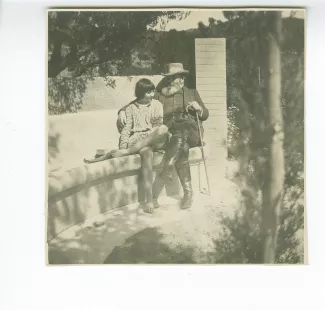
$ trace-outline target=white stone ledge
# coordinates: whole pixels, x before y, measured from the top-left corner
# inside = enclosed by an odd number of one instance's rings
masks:
[[[86,220],[91,216],[135,202],[142,201],[141,186],[139,188],[138,176],[141,165],[141,159],[139,155],[133,155],[109,160],[101,162],[85,165],[61,171],[53,172],[49,173],[48,206],[48,240],[52,239],[59,233],[70,227]],[[200,177],[194,167],[202,162],[202,150],[198,147],[190,149],[189,161],[192,166],[191,170],[193,182],[197,182]],[[166,187],[166,194],[174,195],[180,189],[178,180],[176,177],[174,182]],[[159,169],[164,155],[161,153],[154,153],[154,170]],[[206,157],[210,154],[207,144],[204,148]],[[196,188],[195,184],[192,185]]]
[[[51,172],[49,176],[49,188],[48,195],[49,201],[56,200],[55,195],[70,189],[79,187],[79,186],[94,182],[94,181],[103,179],[120,177],[120,175],[138,172],[141,167],[141,160],[139,155],[128,156],[122,157],[91,164],[87,164],[64,171],[55,172]],[[195,164],[202,161],[201,149],[198,147],[190,148],[190,154],[189,158],[190,164]],[[159,168],[163,158],[163,154],[154,152],[154,168]],[[208,152],[208,146],[204,146],[206,157]]]

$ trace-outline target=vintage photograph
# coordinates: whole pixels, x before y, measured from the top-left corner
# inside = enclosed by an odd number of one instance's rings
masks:
[[[202,8],[77,9],[48,9],[47,14],[47,163],[46,247],[48,265],[132,264],[307,264],[307,256],[305,216],[304,97],[305,65],[305,10],[301,8],[282,9]]]

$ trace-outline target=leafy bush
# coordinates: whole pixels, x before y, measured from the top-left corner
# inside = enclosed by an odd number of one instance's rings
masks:
[[[50,115],[54,115],[66,113],[74,113],[81,109],[82,105],[82,99],[84,94],[86,90],[87,82],[91,79],[87,77],[80,77],[78,78],[54,78],[48,79],[48,112]]]
[[[266,179],[265,168],[268,158],[268,143],[270,135],[266,126],[268,114],[264,97],[265,88],[263,76],[263,60],[256,55],[262,55],[264,43],[255,32],[254,27],[247,33],[249,25],[254,25],[254,21],[250,19],[249,14],[244,13],[229,21],[227,31],[230,36],[231,31],[237,37],[227,43],[227,91],[228,113],[228,152],[230,160],[235,160],[239,162],[239,170],[234,179],[241,190],[241,202],[233,217],[223,216],[222,220],[223,230],[215,241],[216,251],[213,255],[216,263],[262,263],[261,221],[262,199],[262,194]],[[296,20],[288,19],[284,25],[284,32],[287,37],[296,41],[294,45],[285,42],[282,47],[282,108],[284,123],[284,134],[285,176],[277,241],[276,256],[276,262],[294,264],[303,262],[303,238],[302,234],[304,227],[304,161],[304,60],[303,41],[303,36],[294,36]],[[240,39],[238,35],[242,29],[245,34]],[[213,24],[208,27],[215,29],[220,26]],[[252,51],[252,42],[257,49]]]

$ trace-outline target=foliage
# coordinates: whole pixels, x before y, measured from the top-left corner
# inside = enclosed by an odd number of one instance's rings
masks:
[[[232,12],[228,15],[229,21],[227,29],[231,37],[236,34],[234,38],[227,42],[227,75],[228,97],[228,137],[230,158],[239,160],[239,169],[236,180],[242,190],[242,202],[234,218],[223,218],[224,231],[216,242],[216,262],[239,263],[258,263],[262,262],[261,226],[261,210],[262,202],[261,197],[265,181],[265,167],[267,163],[268,141],[270,134],[267,127],[267,112],[265,100],[263,61],[263,47],[267,43],[261,34],[263,29],[264,13],[255,14],[242,12]],[[283,28],[283,35],[294,42],[290,43],[285,40],[282,46],[282,103],[284,122],[285,180],[284,195],[281,205],[281,216],[277,244],[276,262],[281,263],[298,263],[303,261],[303,255],[301,251],[301,239],[299,235],[303,229],[304,209],[303,201],[304,183],[304,71],[303,31],[297,36],[297,29],[292,27],[294,18],[289,18]],[[218,27],[218,25],[210,25],[210,27]]]
[[[158,40],[156,38],[151,50],[152,52],[151,56],[156,60],[152,69],[155,72],[164,72],[164,66],[166,63],[179,62],[183,63],[184,67],[190,69],[190,75],[187,81],[188,86],[194,86],[195,80],[195,59],[194,38],[192,34],[185,31],[180,31],[172,30],[165,33],[161,33]]]
[[[161,17],[165,17],[165,20],[179,19],[189,14],[176,11],[118,11],[102,12],[94,11],[53,11],[48,14],[49,42],[48,51],[49,55],[48,70],[49,77],[57,77],[62,71],[66,69],[74,76],[79,76],[85,74],[91,75],[93,69],[102,66],[106,67],[107,74],[112,74],[116,70],[115,66],[117,62],[129,61],[130,55],[130,51],[140,42],[147,39],[146,35],[148,27],[153,27],[158,23]]]
[[[214,263],[239,264],[260,264],[262,260],[261,220],[261,204],[259,200],[252,200],[243,194],[243,200],[233,217],[223,216],[221,222],[223,229],[219,237],[215,241]],[[295,188],[291,188],[289,193],[286,194],[282,202],[281,209],[280,223],[277,241],[276,263],[285,264],[295,264],[303,262],[303,254],[301,238],[301,234],[304,227],[304,207],[300,189]]]
[[[94,76],[80,76],[82,77],[70,78],[52,78],[48,79],[48,113],[51,115],[57,115],[67,113],[75,113],[79,111],[82,107],[83,101],[83,97],[86,91],[87,85],[90,82],[94,80]],[[114,78],[108,76],[104,78],[107,86],[113,88],[115,88],[116,83]]]
[[[50,11],[48,15],[48,76],[49,114],[57,114],[75,112],[82,107],[82,99],[87,83],[97,76],[105,77],[118,75],[124,68],[129,68],[135,46],[147,41],[147,29],[160,23],[165,23],[173,19],[180,19],[187,15],[187,12],[169,11],[117,11],[113,12],[97,11]],[[111,80],[107,85],[112,85]]]
[[[244,81],[249,71],[249,78],[256,83],[259,72],[256,63],[257,56],[261,54],[257,46],[250,50],[250,58],[240,51],[249,47],[252,40],[246,39],[251,30],[256,28],[253,22],[248,30],[242,26],[246,12],[228,12],[229,20],[225,22],[216,21],[212,17],[209,21],[209,26],[204,26],[201,22],[198,28],[185,31],[171,30],[167,32],[150,30],[158,23],[163,24],[173,19],[180,19],[186,17],[190,12],[162,11],[138,12],[49,12],[49,76],[58,78],[67,77],[73,78],[78,77],[83,78],[84,85],[80,85],[80,93],[91,77],[98,76],[104,77],[119,75],[126,75],[158,74],[163,71],[164,65],[169,62],[183,62],[184,66],[189,69],[191,73],[187,82],[188,86],[195,86],[195,38],[206,37],[220,37],[227,38],[227,70],[228,106],[236,105],[238,92],[240,89],[240,95],[250,105],[252,101],[252,94],[259,95],[254,89],[244,87]],[[303,21],[293,18],[285,18],[284,23],[284,33],[285,51],[297,53],[303,51],[303,40],[297,38],[303,38]],[[76,104],[73,100],[69,102],[77,107],[80,99],[76,98]],[[54,98],[50,98],[50,102],[55,102]],[[74,109],[67,106],[67,111]],[[52,91],[56,93],[59,89]],[[55,84],[51,83],[50,87]]]
[[[48,108],[49,114],[53,115],[67,113],[72,113],[76,112],[81,108],[82,104],[82,97],[86,90],[86,82],[91,78],[87,77],[80,77],[72,79],[70,78],[54,79],[48,79]]]

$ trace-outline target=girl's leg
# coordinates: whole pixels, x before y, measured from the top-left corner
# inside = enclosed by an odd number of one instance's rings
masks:
[[[112,156],[114,157],[118,157],[130,155],[138,153],[140,150],[148,146],[152,146],[157,143],[162,143],[166,141],[168,133],[168,127],[164,125],[160,125],[157,129],[144,138],[138,141],[131,147],[127,149],[121,150],[113,150],[112,152]]]
[[[144,138],[136,142],[136,144],[129,148],[120,150],[119,149],[113,150],[112,150],[104,155],[97,158],[88,159],[84,159],[85,164],[86,163],[94,163],[102,161],[116,157],[120,157],[129,155],[136,154],[142,149],[148,146],[152,146],[156,144],[160,145],[164,145],[167,139],[168,133],[168,129],[165,125],[161,125],[155,130],[147,136]]]
[[[145,203],[144,210],[147,213],[152,213],[154,208],[153,203],[152,193],[153,175],[152,169],[153,163],[153,152],[152,148],[148,147],[144,147],[146,148],[141,149],[139,153],[141,157],[141,170],[144,188],[146,201]]]
[[[160,194],[165,186],[165,179],[160,175],[162,174],[158,173],[157,174],[153,183],[152,194],[153,192],[153,200],[154,208],[159,208],[160,206],[158,202],[158,199]]]

